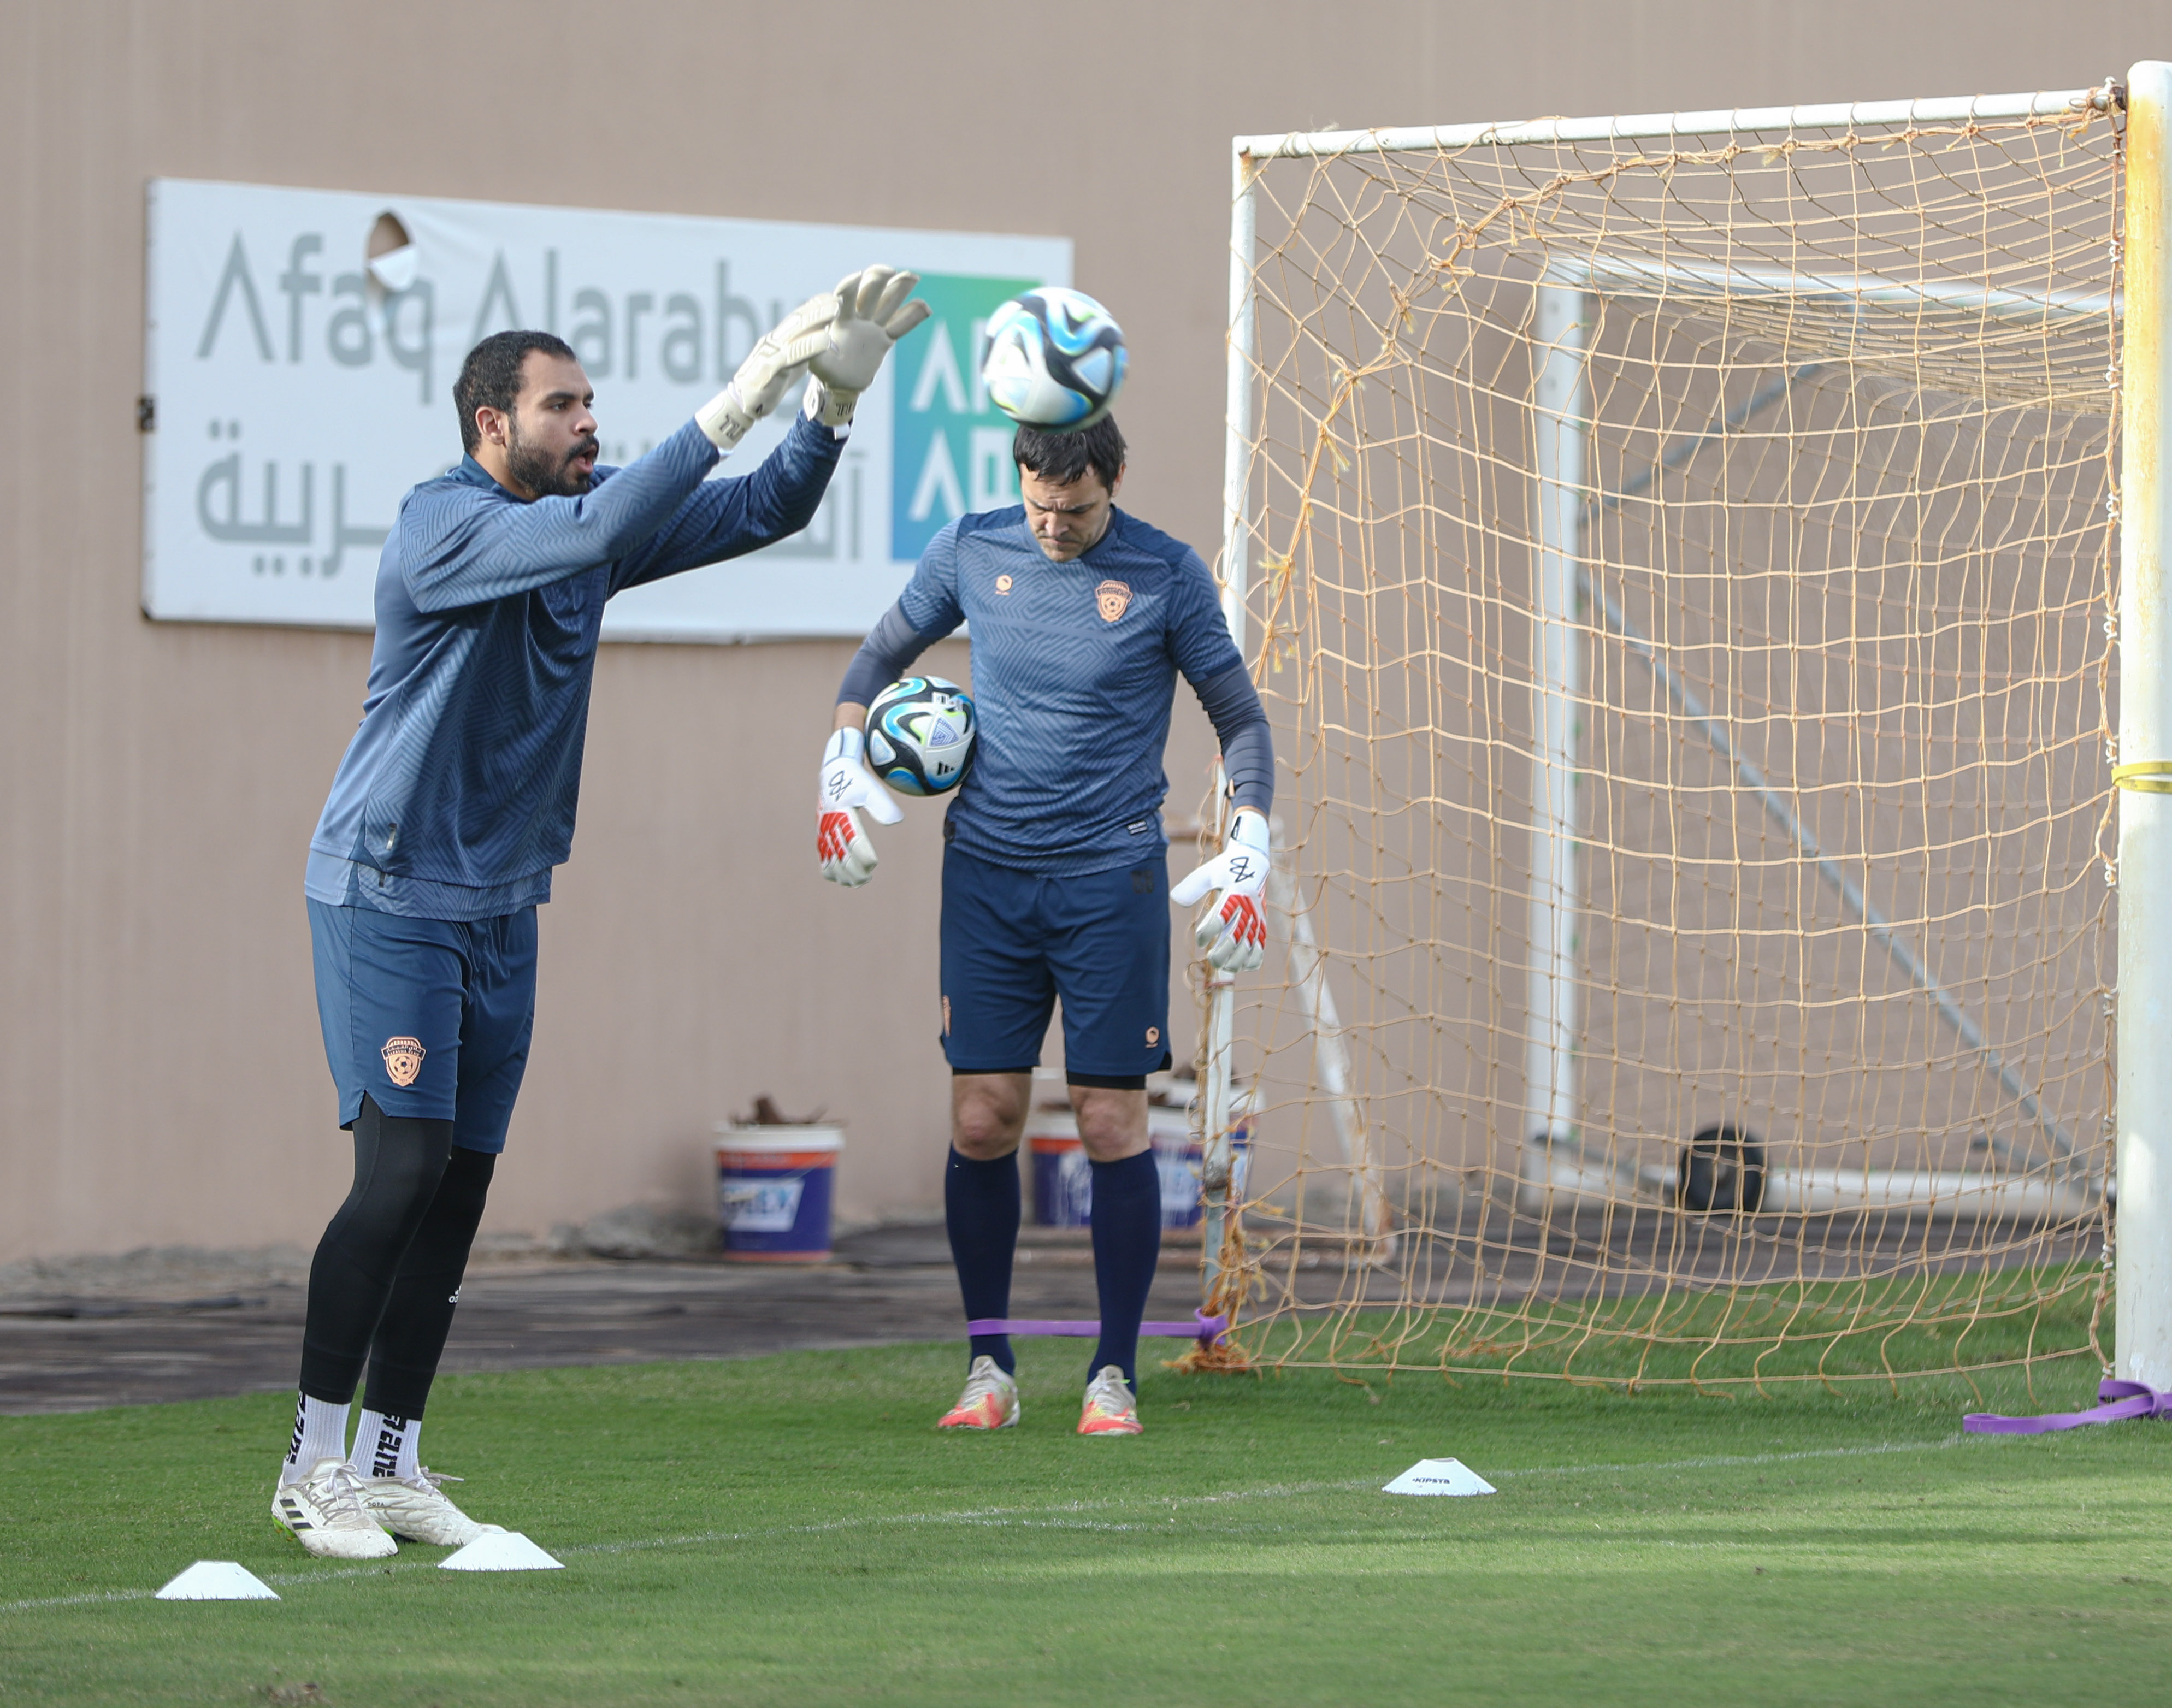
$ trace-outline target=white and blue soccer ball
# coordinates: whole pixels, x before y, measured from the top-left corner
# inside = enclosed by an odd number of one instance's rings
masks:
[[[871,770],[890,787],[908,796],[924,797],[944,793],[959,786],[969,769],[974,747],[976,717],[971,696],[955,684],[938,677],[910,676],[894,682],[874,697],[865,722],[865,760]]]
[[[1121,329],[1105,308],[1084,293],[1058,287],[1041,287],[1003,303],[987,324],[987,349],[981,372],[987,395],[1003,413],[1021,424],[1058,432],[1087,427],[1107,413],[1125,379],[1128,356]]]

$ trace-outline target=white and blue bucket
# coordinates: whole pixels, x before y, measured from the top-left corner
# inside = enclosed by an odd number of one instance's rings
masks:
[[[1073,1114],[1068,1109],[1036,1110],[1029,1121],[1025,1138],[1030,1159],[1034,1219],[1038,1225],[1054,1227],[1086,1227],[1091,1223],[1091,1172]],[[1203,1159],[1202,1146],[1191,1131],[1191,1115],[1186,1109],[1149,1106],[1148,1137],[1159,1178],[1164,1230],[1196,1227],[1204,1215],[1200,1179]],[[1232,1095],[1232,1199],[1241,1202],[1247,1179],[1251,1129],[1249,1093],[1240,1087]]]
[[[716,1129],[718,1206],[723,1254],[730,1260],[778,1263],[814,1263],[827,1260],[831,1249],[832,1190],[836,1163],[844,1142],[842,1126],[827,1124],[788,1127],[720,1123]]]

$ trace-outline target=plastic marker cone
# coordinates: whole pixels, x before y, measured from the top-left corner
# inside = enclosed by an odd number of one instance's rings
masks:
[[[475,1571],[516,1571],[563,1569],[562,1564],[520,1533],[493,1529],[441,1560],[440,1569]]]
[[[200,1560],[157,1591],[155,1598],[169,1600],[227,1600],[280,1599],[277,1593],[238,1562]]]
[[[1422,1460],[1384,1486],[1384,1492],[1403,1495],[1467,1496],[1493,1494],[1497,1489],[1454,1458]]]

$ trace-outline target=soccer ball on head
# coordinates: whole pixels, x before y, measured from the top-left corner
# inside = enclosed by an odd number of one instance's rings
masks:
[[[874,697],[865,722],[865,760],[870,768],[889,787],[916,798],[940,794],[957,787],[969,769],[974,746],[976,719],[971,696],[954,683],[937,677],[909,676],[893,683]]]
[[[1086,427],[1106,415],[1125,379],[1128,354],[1121,330],[1105,308],[1080,291],[1044,286],[1003,304],[987,324],[987,349],[981,372],[987,395],[1004,414],[1022,425],[1062,432]]]

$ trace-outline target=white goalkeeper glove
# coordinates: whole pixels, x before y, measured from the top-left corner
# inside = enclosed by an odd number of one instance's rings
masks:
[[[820,771],[817,854],[823,877],[846,887],[856,887],[868,881],[878,862],[877,853],[858,820],[862,809],[884,825],[900,823],[904,814],[890,793],[863,763],[865,734],[860,729],[843,728],[833,732],[825,749]]]
[[[729,384],[695,415],[697,424],[720,451],[731,451],[755,423],[771,413],[790,386],[804,376],[808,363],[829,346],[830,328],[840,309],[837,294],[831,291],[809,299],[759,340]]]
[[[1263,961],[1266,932],[1261,901],[1270,872],[1270,841],[1267,823],[1257,810],[1241,808],[1234,817],[1223,853],[1191,871],[1172,888],[1171,897],[1178,905],[1191,905],[1215,890],[1220,893],[1219,905],[1209,907],[1197,925],[1195,942],[1213,967],[1225,971],[1243,972],[1256,969]]]
[[[870,386],[894,345],[925,320],[932,310],[923,299],[906,300],[919,281],[917,274],[877,265],[846,277],[836,289],[837,311],[830,326],[827,348],[813,357],[809,366],[819,387],[809,389],[807,413],[826,427],[837,427],[850,423],[860,395]]]

